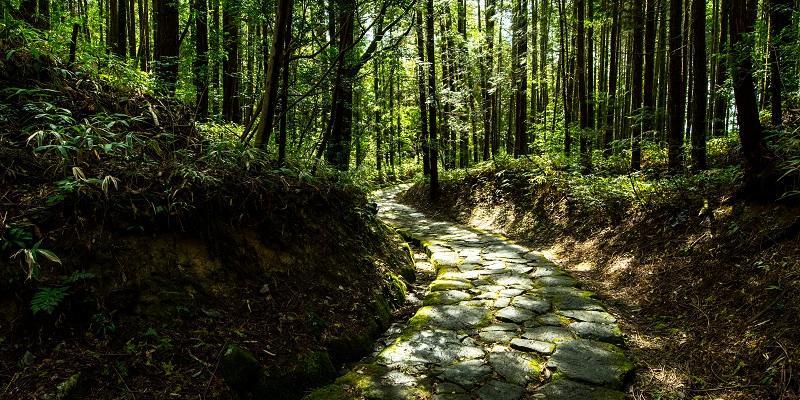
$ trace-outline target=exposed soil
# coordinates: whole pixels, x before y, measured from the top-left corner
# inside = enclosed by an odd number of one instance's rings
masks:
[[[599,293],[621,321],[631,356],[637,364],[637,377],[628,394],[634,399],[794,399],[800,392],[800,382],[797,378],[800,336],[796,323],[800,310],[800,228],[800,209],[791,205],[753,205],[734,200],[720,190],[699,198],[683,193],[665,193],[662,201],[648,205],[606,204],[588,206],[561,185],[530,183],[521,170],[470,174],[460,181],[444,181],[441,200],[431,206],[425,187],[417,185],[406,194],[403,201],[441,216],[500,232],[546,252],[574,274],[587,287]]]

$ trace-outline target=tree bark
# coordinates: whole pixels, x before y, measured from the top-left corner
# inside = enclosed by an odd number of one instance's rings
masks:
[[[204,121],[208,118],[208,75],[209,71],[208,54],[208,26],[207,19],[208,13],[207,0],[195,0],[195,7],[197,15],[195,19],[195,30],[196,52],[194,62],[194,75],[196,94],[196,106],[197,120]]]
[[[430,175],[430,147],[429,143],[427,91],[425,84],[426,75],[425,74],[426,69],[425,50],[425,39],[423,35],[423,28],[422,13],[421,8],[416,11],[415,21],[417,53],[417,74],[420,117],[420,125],[422,149],[423,161],[423,173],[426,177]],[[377,79],[375,85],[376,100],[378,99],[377,84]],[[376,118],[380,114],[376,108]]]
[[[695,171],[707,169],[706,156],[706,133],[707,83],[706,42],[705,30],[706,26],[706,7],[705,0],[693,0],[693,13],[692,26],[694,42],[693,51],[694,85],[692,112],[693,127],[691,136],[692,146],[692,166]]]
[[[527,68],[527,0],[515,0],[512,44],[513,48],[513,59],[512,63],[515,92],[515,106],[514,157],[526,156],[528,151],[527,124]]]
[[[178,75],[178,67],[179,45],[178,47],[179,25],[178,0],[153,0],[155,17],[155,41],[154,56],[156,73],[166,93],[170,94],[174,94]]]
[[[681,24],[682,20],[682,0],[670,0],[670,7],[669,69],[668,136],[668,170],[674,174],[680,172],[683,155],[684,101],[684,85],[682,73],[683,61],[683,32]]]
[[[433,0],[426,0],[426,50],[428,62],[428,91],[430,98],[428,117],[430,141],[430,197],[434,200],[438,198],[440,193],[438,171],[438,147],[436,119],[437,99],[435,78],[436,80],[434,49],[434,5]]]
[[[223,0],[223,17],[222,21],[223,37],[223,46],[226,56],[223,62],[223,101],[222,110],[223,118],[229,122],[241,122],[240,98],[239,89],[240,82],[239,75],[239,37],[240,30],[239,26],[240,20],[239,0]]]
[[[731,48],[730,59],[735,102],[741,147],[744,158],[744,194],[749,197],[760,199],[771,199],[775,197],[776,193],[774,162],[773,158],[765,143],[764,133],[759,120],[757,103],[754,84],[752,52],[753,46],[753,28],[756,16],[757,0],[736,0],[731,2],[730,27],[730,38]]]
[[[791,33],[787,28],[791,23],[794,1],[792,0],[769,0],[769,7],[770,28],[769,49],[770,100],[772,117],[772,125],[776,127],[781,127],[783,123],[782,100],[782,84],[781,69],[782,47],[786,44],[793,43],[791,39],[786,37]]]
[[[632,51],[631,55],[632,61],[631,109],[632,113],[631,118],[631,159],[630,170],[637,171],[641,169],[641,156],[642,122],[643,112],[642,107],[643,43],[643,30],[642,23],[645,18],[640,1],[633,1],[633,12]]]

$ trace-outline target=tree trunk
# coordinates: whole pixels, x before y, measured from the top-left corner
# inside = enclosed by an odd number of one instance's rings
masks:
[[[515,92],[515,99],[514,103],[516,104],[514,117],[515,121],[514,146],[514,157],[526,156],[528,151],[527,124],[527,71],[526,69],[527,61],[527,0],[515,0],[514,12],[513,35],[512,39],[513,53],[514,58],[512,62]]]
[[[752,36],[757,7],[757,0],[736,0],[731,2],[730,31],[731,54],[730,59],[734,94],[741,147],[744,158],[744,194],[751,198],[770,199],[775,197],[775,174],[773,158],[765,143],[763,130],[759,120],[758,110],[753,75],[753,62],[752,58],[753,40]]]
[[[274,117],[278,100],[277,96],[279,84],[281,67],[284,63],[285,51],[285,46],[287,42],[287,35],[290,35],[292,13],[293,9],[293,0],[280,0],[277,4],[276,18],[272,50],[269,56],[269,62],[267,67],[266,80],[263,97],[262,106],[259,116],[260,120],[254,142],[254,146],[259,147],[264,147],[268,146],[274,124]]]
[[[195,19],[195,30],[196,52],[194,63],[194,74],[196,94],[196,104],[197,120],[202,121],[206,121],[208,114],[208,74],[209,70],[208,55],[208,45],[207,0],[195,0],[195,6],[197,15]]]
[[[336,0],[336,7],[338,27],[338,47],[339,53],[334,83],[333,96],[334,101],[332,113],[333,117],[331,128],[331,137],[326,150],[326,159],[331,165],[340,170],[345,171],[349,168],[351,139],[352,133],[352,107],[354,74],[351,67],[354,39],[353,30],[356,17],[356,5],[354,0]]]
[[[136,29],[135,6],[135,0],[129,0],[128,7],[128,19],[127,28],[128,36],[129,54],[132,59],[136,59]]]
[[[682,73],[683,61],[683,33],[681,24],[682,18],[682,0],[671,0],[670,3],[669,74],[668,131],[668,169],[672,174],[679,173],[682,165],[683,151],[684,98],[684,85]]]
[[[647,0],[645,19],[644,44],[645,49],[644,58],[643,85],[643,107],[642,116],[643,132],[650,135],[655,126],[655,102],[656,98],[655,81],[655,52],[656,30],[656,0]]]
[[[706,26],[706,9],[705,0],[693,0],[693,13],[692,26],[694,42],[693,51],[693,59],[694,77],[692,114],[693,125],[691,138],[692,144],[692,168],[697,171],[706,169],[706,129],[707,87],[706,42],[705,30]]]
[[[438,171],[438,147],[436,119],[437,102],[435,78],[436,78],[434,47],[434,5],[433,0],[426,0],[426,53],[429,65],[428,68],[428,92],[430,97],[428,117],[430,141],[430,198],[437,199],[440,193]]]
[[[486,4],[485,19],[485,23],[486,29],[485,33],[486,47],[485,61],[484,65],[486,76],[483,87],[484,130],[483,159],[485,161],[491,159],[492,138],[496,136],[496,128],[494,121],[496,113],[495,106],[495,94],[493,74],[494,68],[493,64],[495,12],[495,0],[487,0]]]
[[[726,117],[728,106],[728,96],[725,95],[724,88],[728,75],[729,64],[728,63],[729,49],[727,44],[728,40],[729,25],[731,5],[729,0],[721,0],[720,13],[719,19],[720,21],[718,45],[719,50],[717,66],[714,79],[715,93],[713,107],[713,113],[712,132],[715,137],[719,137],[724,136],[727,128]]]
[[[632,54],[631,52],[632,62],[631,108],[632,112],[631,119],[631,159],[630,170],[637,171],[641,169],[641,150],[642,128],[642,80],[643,56],[643,30],[642,23],[645,18],[640,1],[633,1],[633,8]]]
[[[239,41],[240,7],[239,0],[221,0],[223,3],[223,18],[222,22],[223,36],[223,46],[226,56],[223,62],[223,100],[222,111],[223,117],[226,121],[237,123],[241,121],[240,97],[239,90],[240,81],[239,76]],[[277,78],[275,82],[277,86]]]
[[[179,48],[178,44],[179,28],[178,0],[153,0],[155,19],[155,40],[154,57],[156,74],[163,86],[165,92],[169,94],[174,94],[178,75],[178,64]]]
[[[606,114],[606,121],[602,145],[604,157],[608,157],[612,155],[612,150],[611,142],[613,141],[614,129],[614,116],[616,108],[616,103],[619,62],[619,58],[620,14],[620,4],[621,0],[614,0],[614,6],[612,18],[612,26],[610,42],[610,48],[609,75]]]
[[[577,97],[579,109],[580,147],[581,167],[588,170],[589,165],[588,148],[589,110],[587,98],[587,93],[586,74],[587,68],[586,64],[585,5],[585,0],[575,0],[577,19],[576,48],[576,62],[575,73]]]
[[[791,23],[794,0],[769,0],[770,24],[769,53],[770,97],[772,118],[771,118],[773,126],[778,127],[782,126],[783,117],[782,106],[782,89],[781,66],[782,48],[785,44],[794,43],[787,36],[792,33],[787,28]]]
[[[288,104],[289,73],[292,39],[292,20],[293,0],[288,0],[287,10],[286,11],[289,15],[285,24],[285,30],[283,50],[284,53],[282,61],[281,76],[281,92],[279,100],[280,112],[278,142],[278,164],[284,164],[286,159],[287,126]],[[360,163],[360,159],[357,155],[357,163]]]

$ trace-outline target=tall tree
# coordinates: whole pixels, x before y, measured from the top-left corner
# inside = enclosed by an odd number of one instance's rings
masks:
[[[434,5],[433,0],[426,0],[426,54],[428,61],[428,92],[430,96],[428,115],[430,147],[430,198],[437,199],[440,193],[438,171],[438,146],[436,118],[437,111],[436,80],[435,60],[434,51]]]
[[[656,9],[658,5],[656,0],[647,0],[646,9],[644,18],[645,24],[644,35],[644,59],[643,82],[643,110],[642,115],[643,131],[649,134],[655,128],[655,105],[656,101],[655,78],[655,53],[656,31]]]
[[[619,53],[618,49],[619,45],[620,27],[620,7],[621,0],[614,0],[614,4],[612,12],[612,24],[610,42],[610,50],[609,73],[606,112],[606,121],[604,129],[603,142],[602,148],[605,157],[609,157],[612,153],[612,148],[611,144],[614,134],[614,115],[616,108],[617,86],[619,62]]]
[[[487,0],[486,4],[485,19],[485,46],[484,66],[486,73],[486,78],[483,87],[484,130],[483,156],[483,160],[489,160],[490,158],[492,143],[492,138],[496,136],[496,125],[494,121],[496,117],[496,106],[494,82],[493,75],[494,37],[495,15],[496,11],[495,6],[495,0]]]
[[[577,17],[576,48],[576,59],[575,74],[577,97],[579,109],[580,147],[581,166],[586,170],[590,167],[588,135],[589,133],[589,111],[587,95],[586,73],[587,69],[586,60],[586,49],[585,10],[586,8],[584,0],[575,0],[575,4]]]
[[[742,153],[744,157],[744,184],[745,194],[754,198],[773,198],[776,193],[774,162],[772,155],[766,145],[763,130],[759,120],[758,111],[753,75],[753,62],[752,58],[754,41],[753,32],[757,9],[757,0],[735,0],[731,2],[730,27],[730,41],[731,47],[730,54],[731,76],[733,84],[734,94]]]
[[[518,157],[526,155],[528,146],[527,133],[527,39],[527,0],[514,0],[513,31],[512,43],[513,49],[513,58],[512,62],[515,93],[515,120],[514,124],[515,128],[514,139],[514,156]]]
[[[692,27],[694,41],[693,52],[693,60],[694,78],[692,112],[693,127],[691,132],[692,152],[692,165],[695,170],[701,170],[706,169],[706,131],[707,85],[706,40],[706,7],[705,0],[693,0],[692,10],[693,14]]]
[[[207,118],[208,114],[209,65],[208,58],[208,11],[207,0],[195,0],[195,10],[196,14],[195,21],[195,30],[196,52],[194,62],[194,80],[196,92],[196,111],[198,120],[203,121]]]
[[[631,125],[632,130],[631,143],[631,170],[636,171],[641,169],[642,112],[642,101],[643,35],[643,29],[642,25],[644,17],[641,1],[635,1],[633,4],[633,13],[632,50],[631,55],[632,61],[631,108],[632,112]]]
[[[155,19],[155,31],[154,66],[158,77],[164,89],[168,93],[174,93],[178,76],[179,36],[179,0],[153,0]]]
[[[222,113],[225,120],[231,122],[241,122],[240,96],[239,92],[240,84],[239,70],[240,62],[239,56],[240,28],[240,0],[221,0],[223,3],[223,18],[222,22],[223,38],[223,46],[225,53],[225,57],[223,61],[223,85]]]
[[[420,119],[420,139],[422,144],[423,166],[423,176],[430,176],[430,151],[428,121],[428,106],[427,93],[425,81],[426,80],[425,39],[423,33],[423,25],[422,12],[421,7],[415,13],[417,56],[417,73]],[[376,102],[378,98],[377,93],[377,80],[376,83]],[[376,110],[376,116],[380,113]]]
[[[267,68],[265,88],[261,104],[260,117],[254,143],[255,147],[263,147],[268,145],[274,125],[274,119],[278,101],[278,95],[279,81],[281,77],[280,73],[286,57],[287,41],[291,34],[291,21],[293,9],[293,0],[279,0],[276,6],[276,15],[275,30],[272,47]]]
[[[684,85],[682,72],[683,64],[683,41],[682,18],[682,0],[670,0],[669,58],[669,68],[668,137],[668,168],[671,173],[678,173],[681,168],[683,155],[684,117]]]
[[[727,96],[725,95],[724,86],[728,76],[728,39],[730,12],[731,11],[730,0],[720,0],[721,4],[719,14],[719,29],[717,62],[714,79],[714,92],[712,116],[712,132],[715,137],[719,137],[725,135],[726,123],[726,113],[728,106]]]
[[[788,36],[793,32],[787,29],[791,23],[794,0],[768,0],[770,24],[769,53],[770,97],[772,120],[772,125],[776,127],[782,126],[783,122],[782,102],[783,96],[782,90],[783,88],[781,72],[782,64],[782,52],[784,44],[793,42]]]

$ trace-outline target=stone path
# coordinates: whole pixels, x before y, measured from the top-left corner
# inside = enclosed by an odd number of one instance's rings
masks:
[[[414,209],[397,203],[394,198],[405,186],[376,192],[380,217],[404,234],[421,241],[437,274],[424,298],[423,305],[405,325],[395,329],[388,346],[383,347],[370,359],[359,364],[334,384],[310,394],[311,399],[340,399],[363,398],[371,399],[498,400],[534,399],[571,400],[601,400],[624,399],[623,386],[632,369],[632,364],[618,346],[623,344],[622,335],[613,318],[590,292],[576,288],[576,281],[540,254],[496,235],[485,233],[449,222],[433,221]]]

